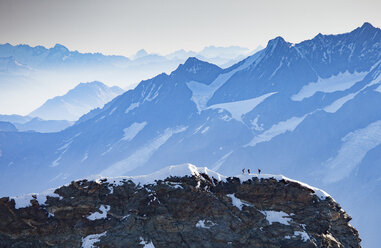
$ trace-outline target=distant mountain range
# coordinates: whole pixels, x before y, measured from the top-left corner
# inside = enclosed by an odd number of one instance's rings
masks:
[[[143,50],[139,51],[132,59],[122,56],[108,56],[98,53],[80,53],[76,51],[71,51],[62,45],[58,44],[49,49],[41,46],[32,47],[27,45],[12,45],[7,43],[0,45],[0,113],[7,114],[26,114],[39,106],[48,99],[61,94],[76,86],[78,82],[100,81],[127,89],[131,88],[144,79],[150,78],[160,73],[165,72],[169,73],[182,63],[191,55],[224,66],[229,66],[259,49],[252,51],[248,49],[239,47],[207,47],[199,52],[181,50],[168,55],[151,54]]]
[[[95,81],[96,82],[82,83],[78,84],[76,87],[70,90],[64,96],[58,96],[48,100],[41,106],[26,116],[14,115],[0,115],[0,121],[5,121],[13,124],[17,129],[8,129],[6,130],[19,131],[33,131],[45,133],[48,132],[58,132],[70,126],[83,115],[94,109],[103,107],[103,105],[124,92],[122,89],[116,86],[109,87],[102,83]]]
[[[17,129],[12,123],[3,121],[0,121],[0,131],[3,132],[16,132],[17,130]]]
[[[124,92],[122,89],[116,86],[109,87],[102,83],[95,81],[96,82],[85,83],[81,83],[62,96],[58,96],[48,100],[40,107],[29,114],[32,117],[38,117],[47,120],[63,120],[76,121],[83,115],[95,108],[103,107],[103,105]]]
[[[168,165],[188,162],[204,166],[225,174],[239,174],[242,168],[261,169],[266,173],[283,174],[319,187],[331,193],[354,218],[353,224],[359,231],[365,247],[377,247],[380,232],[379,225],[381,218],[379,208],[381,201],[381,110],[381,30],[366,23],[352,32],[336,35],[318,35],[312,39],[296,44],[288,43],[281,36],[269,41],[266,48],[225,69],[213,64],[194,58],[189,58],[170,74],[162,73],[151,79],[142,81],[137,87],[117,97],[100,109],[94,110],[83,116],[71,127],[61,132],[48,134],[0,132],[0,148],[2,152],[0,159],[0,180],[8,187],[0,189],[0,193],[4,195],[24,193],[28,191],[38,191],[93,174],[101,174],[106,176],[133,175],[148,173]]]
[[[73,121],[61,120],[46,120],[36,117],[25,116],[17,115],[0,115],[0,123],[2,123],[0,130],[6,132],[37,132],[46,133],[57,132],[61,131],[70,126],[74,123]]]

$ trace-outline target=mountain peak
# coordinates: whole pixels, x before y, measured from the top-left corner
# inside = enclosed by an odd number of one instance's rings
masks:
[[[62,45],[57,43],[58,44],[54,44],[56,45],[52,48],[51,49],[55,51],[65,52],[69,52],[69,49]]]
[[[48,100],[41,106],[28,115],[32,117],[39,117],[46,120],[63,120],[76,121],[81,116],[94,108],[101,107],[108,102],[123,92],[123,90],[118,87],[114,88],[114,87],[111,88],[101,82],[93,81],[94,82],[82,83],[71,89],[64,95],[55,97]]]
[[[368,22],[364,22],[364,24],[359,28],[364,29],[374,28],[374,26]]]
[[[269,50],[271,54],[275,51],[275,49],[281,48],[288,47],[288,43],[280,36],[277,37],[269,41],[267,45],[266,49]]]
[[[286,43],[286,42],[283,37],[279,36],[277,36],[277,37],[269,41],[269,43],[277,43],[275,44],[282,43]]]
[[[354,30],[353,32],[356,33],[364,34],[364,33],[368,34],[372,34],[380,30],[380,29],[375,27],[371,24],[368,22],[364,22],[364,24],[360,27]]]
[[[211,67],[211,66],[214,67],[220,68],[219,67],[215,65],[198,59],[199,58],[193,57],[189,57],[185,62],[178,67],[176,71],[181,71],[193,74],[195,74],[204,69]]]
[[[180,64],[176,70],[171,73],[172,76],[179,76],[183,78],[186,78],[187,81],[195,81],[204,83],[208,84],[209,83],[220,73],[222,69],[216,65],[200,60],[195,57],[190,57],[183,63],[185,64]]]
[[[193,65],[195,63],[205,63],[207,62],[197,59],[199,58],[194,57],[190,57],[185,61],[184,65]]]
[[[148,55],[147,51],[145,49],[141,49],[138,51],[137,52],[134,56],[135,59],[143,57]]]
[[[106,89],[107,87],[106,85],[101,82],[97,81],[94,81],[90,82],[82,82],[80,83],[71,90],[76,90],[84,88],[95,87],[103,89]]]
[[[190,57],[183,63],[185,64],[180,65],[179,68],[179,70],[181,66],[181,69],[186,71],[189,72],[193,73],[197,73],[198,69],[199,71],[203,65],[208,64],[210,64],[206,62],[201,60],[200,60],[195,57]]]
[[[63,45],[58,43],[57,42],[53,48],[67,48]]]

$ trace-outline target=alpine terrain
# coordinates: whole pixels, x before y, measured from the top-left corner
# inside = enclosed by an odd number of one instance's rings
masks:
[[[0,247],[146,247],[277,247],[360,247],[360,240],[357,232],[349,223],[350,218],[332,198],[323,191],[281,176],[254,174],[228,178],[208,169],[189,165],[169,166],[151,175],[134,177],[101,178],[97,180],[81,180],[45,193],[14,198],[5,197],[0,199],[1,220],[0,225]]]
[[[100,82],[94,81],[95,82],[81,83],[62,96],[58,96],[48,100],[41,106],[28,115],[32,117],[38,117],[47,120],[63,120],[76,121],[80,117],[95,108],[103,107],[103,105],[124,92],[122,89],[116,86],[109,87]]]
[[[96,109],[81,117],[73,126],[57,133],[46,133],[0,132],[0,180],[5,187],[0,187],[0,194],[4,196],[43,191],[91,175],[114,176],[148,174],[172,164],[193,163],[227,175],[239,174],[243,168],[260,169],[265,173],[282,174],[324,189],[332,195],[354,219],[352,224],[358,229],[365,247],[377,247],[380,231],[381,214],[379,207],[381,203],[381,104],[381,30],[366,23],[351,32],[337,35],[319,35],[295,45],[280,37],[270,40],[264,49],[225,69],[192,57],[169,74],[163,73],[151,79],[142,81],[137,87],[115,98],[100,109]],[[146,240],[155,240],[153,236],[141,237]],[[284,236],[292,236],[289,229]],[[50,204],[61,204],[52,199]]]

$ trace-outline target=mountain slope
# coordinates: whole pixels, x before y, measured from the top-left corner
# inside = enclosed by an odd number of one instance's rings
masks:
[[[40,107],[29,114],[29,116],[35,117],[39,117],[46,120],[65,120],[74,121],[94,108],[104,107],[102,106],[123,92],[123,90],[117,86],[109,87],[100,82],[96,82],[85,83],[81,83],[64,95],[55,97],[47,101]]]
[[[102,81],[128,89],[138,84],[141,80],[150,78],[162,72],[169,73],[191,56],[196,56],[201,59],[214,62],[225,67],[229,66],[247,56],[252,51],[238,47],[207,47],[202,52],[180,51],[167,55],[150,54],[141,49],[132,59],[122,56],[109,56],[98,53],[82,53],[70,50],[65,46],[58,44],[51,48],[47,48],[40,46],[33,47],[26,45],[14,45],[8,44],[0,44],[0,112],[4,114],[19,114],[24,115],[41,105],[47,100],[57,95],[61,95],[76,86],[78,82]],[[214,57],[218,50],[220,57]],[[213,49],[212,53],[206,52]]]
[[[0,224],[0,246],[23,247],[27,246],[92,247],[96,245],[102,247],[253,247],[361,247],[357,231],[349,224],[350,218],[332,198],[322,191],[304,184],[280,176],[268,175],[259,176],[254,174],[228,178],[206,168],[196,167],[192,165],[181,165],[168,167],[150,175],[135,177],[104,178],[95,181],[81,180],[42,194],[11,198],[0,198],[0,206],[3,220]]]
[[[0,131],[5,132],[17,132],[17,129],[12,123],[8,122],[0,121]]]
[[[82,117],[75,125],[62,132],[46,135],[11,133],[0,133],[0,148],[3,152],[0,162],[3,166],[0,179],[10,187],[0,190],[1,194],[16,194],[30,190],[38,191],[93,174],[112,176],[145,174],[172,164],[189,162],[206,166],[225,174],[235,174],[243,168],[260,168],[265,172],[281,173],[325,189],[335,197],[354,218],[353,222],[364,239],[364,244],[371,247],[377,244],[381,214],[374,208],[381,203],[381,179],[380,160],[381,148],[380,127],[381,113],[378,109],[381,103],[381,30],[365,22],[363,26],[349,33],[337,35],[318,35],[310,41],[292,44],[280,37],[270,40],[266,48],[225,70],[192,57],[170,74],[161,74],[149,80],[142,81],[136,88],[117,97],[100,109],[95,110]],[[29,176],[29,171],[40,172],[33,177]]]

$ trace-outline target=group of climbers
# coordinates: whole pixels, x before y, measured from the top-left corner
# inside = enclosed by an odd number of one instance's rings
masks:
[[[261,169],[258,168],[258,174],[262,173],[261,172]],[[242,171],[243,174],[245,174],[245,168],[243,168]],[[250,169],[247,170],[248,174],[252,174],[251,173]]]

